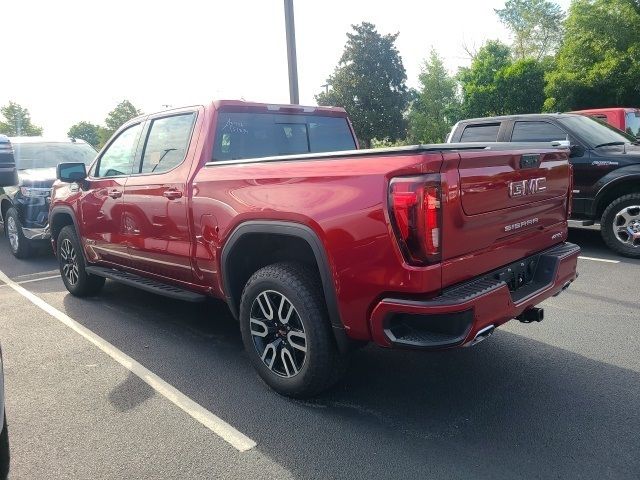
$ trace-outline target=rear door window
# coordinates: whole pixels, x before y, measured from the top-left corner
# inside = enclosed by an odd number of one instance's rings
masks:
[[[560,128],[548,122],[538,121],[524,122],[520,121],[515,123],[512,136],[512,142],[548,142],[568,139],[567,138],[567,134]]]
[[[302,115],[220,112],[218,116],[216,137],[213,155],[213,161],[245,159],[273,156],[351,150],[357,148],[346,118],[314,115]]]
[[[150,125],[142,155],[141,162],[136,173],[159,173],[171,170],[183,162],[188,148],[195,118],[195,113],[190,113],[174,116],[152,119]]]
[[[497,141],[500,124],[498,123],[492,124],[470,125],[466,126],[462,134],[460,141],[465,143],[472,142],[495,142]]]

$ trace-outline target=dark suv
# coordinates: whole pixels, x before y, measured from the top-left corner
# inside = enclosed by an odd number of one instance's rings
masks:
[[[11,137],[10,142],[18,171],[18,178],[14,186],[0,189],[0,223],[4,223],[4,230],[9,240],[11,251],[17,258],[25,258],[30,255],[36,243],[46,244],[50,237],[48,226],[48,218],[51,188],[56,176],[56,166],[62,162],[81,162],[88,165],[96,156],[95,149],[82,140],[52,140],[39,137]]]
[[[570,161],[573,167],[573,208],[572,219],[585,226],[600,223],[602,236],[609,247],[620,254],[640,259],[640,146],[636,138],[609,125],[585,116],[573,114],[528,114],[463,120],[454,125],[447,142],[551,142],[560,145],[568,141],[571,151]]]

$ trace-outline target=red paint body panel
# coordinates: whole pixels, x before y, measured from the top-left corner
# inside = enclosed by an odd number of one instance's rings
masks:
[[[627,131],[626,114],[634,112],[640,112],[640,109],[636,108],[631,108],[616,107],[612,108],[591,109],[569,112],[593,117],[604,120],[611,125],[623,131]]]
[[[566,216],[569,175],[567,153],[548,149],[523,152],[447,151],[391,152],[383,154],[345,154],[330,158],[265,161],[223,162],[205,165],[212,157],[218,109],[268,113],[274,107],[235,101],[220,101],[204,107],[193,107],[198,113],[195,129],[184,163],[165,174],[132,176],[125,180],[88,179],[79,193],[72,193],[68,185],[56,183],[52,197],[52,212],[58,207],[70,207],[76,217],[88,261],[122,268],[220,298],[226,298],[221,272],[221,252],[234,229],[246,221],[285,221],[303,224],[314,231],[325,251],[338,303],[339,316],[349,337],[389,345],[379,334],[379,315],[396,307],[379,302],[389,296],[427,300],[436,296],[446,287],[471,278],[566,240]],[[411,266],[404,259],[390,223],[387,198],[390,178],[426,174],[441,174],[442,262],[431,265]],[[527,306],[507,304],[508,291],[473,304],[480,319],[474,326],[474,332],[494,308],[493,321],[505,322]],[[510,199],[506,183],[534,175],[546,175],[549,191],[537,198]],[[542,160],[541,168],[531,172],[520,172],[514,167],[523,153],[540,153]],[[532,217],[539,218],[535,225],[506,235],[503,226]],[[117,203],[102,194],[116,184],[125,194]],[[344,110],[316,107],[324,115],[346,117]],[[114,245],[117,254],[106,258],[98,243]],[[183,197],[169,200],[162,195],[168,189],[180,190]],[[280,107],[279,113],[300,113],[299,107]],[[539,302],[558,290],[554,287],[535,298]],[[109,218],[105,224],[95,221],[100,211]],[[575,277],[575,259],[567,275]]]

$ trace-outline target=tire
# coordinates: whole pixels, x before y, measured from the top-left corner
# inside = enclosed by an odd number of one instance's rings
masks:
[[[602,215],[601,222],[601,234],[608,247],[621,255],[633,258],[640,258],[640,193],[632,193],[618,198],[609,204]]]
[[[73,295],[79,297],[83,297],[95,295],[101,290],[105,282],[105,278],[87,273],[86,270],[86,262],[82,250],[80,242],[73,226],[65,226],[59,233],[57,241],[57,256],[62,279],[68,291]]]
[[[285,262],[266,266],[253,274],[243,290],[240,308],[240,325],[244,346],[255,369],[266,384],[281,395],[297,398],[313,396],[329,388],[341,378],[346,366],[346,358],[339,353],[332,331],[319,277],[301,264]]]
[[[6,413],[5,413],[3,426],[2,431],[0,435],[0,480],[5,480],[8,475],[10,467],[10,453],[8,432],[6,418]]]
[[[22,224],[19,218],[18,212],[14,207],[10,207],[7,211],[4,223],[5,225],[5,232],[9,241],[10,249],[12,253],[16,258],[23,259],[30,257],[32,253],[32,248],[31,241],[24,236]]]

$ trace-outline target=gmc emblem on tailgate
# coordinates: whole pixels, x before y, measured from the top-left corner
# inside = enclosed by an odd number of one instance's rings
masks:
[[[537,193],[544,192],[546,189],[546,178],[542,177],[533,179],[511,182],[509,184],[509,196],[513,198],[536,194]]]

